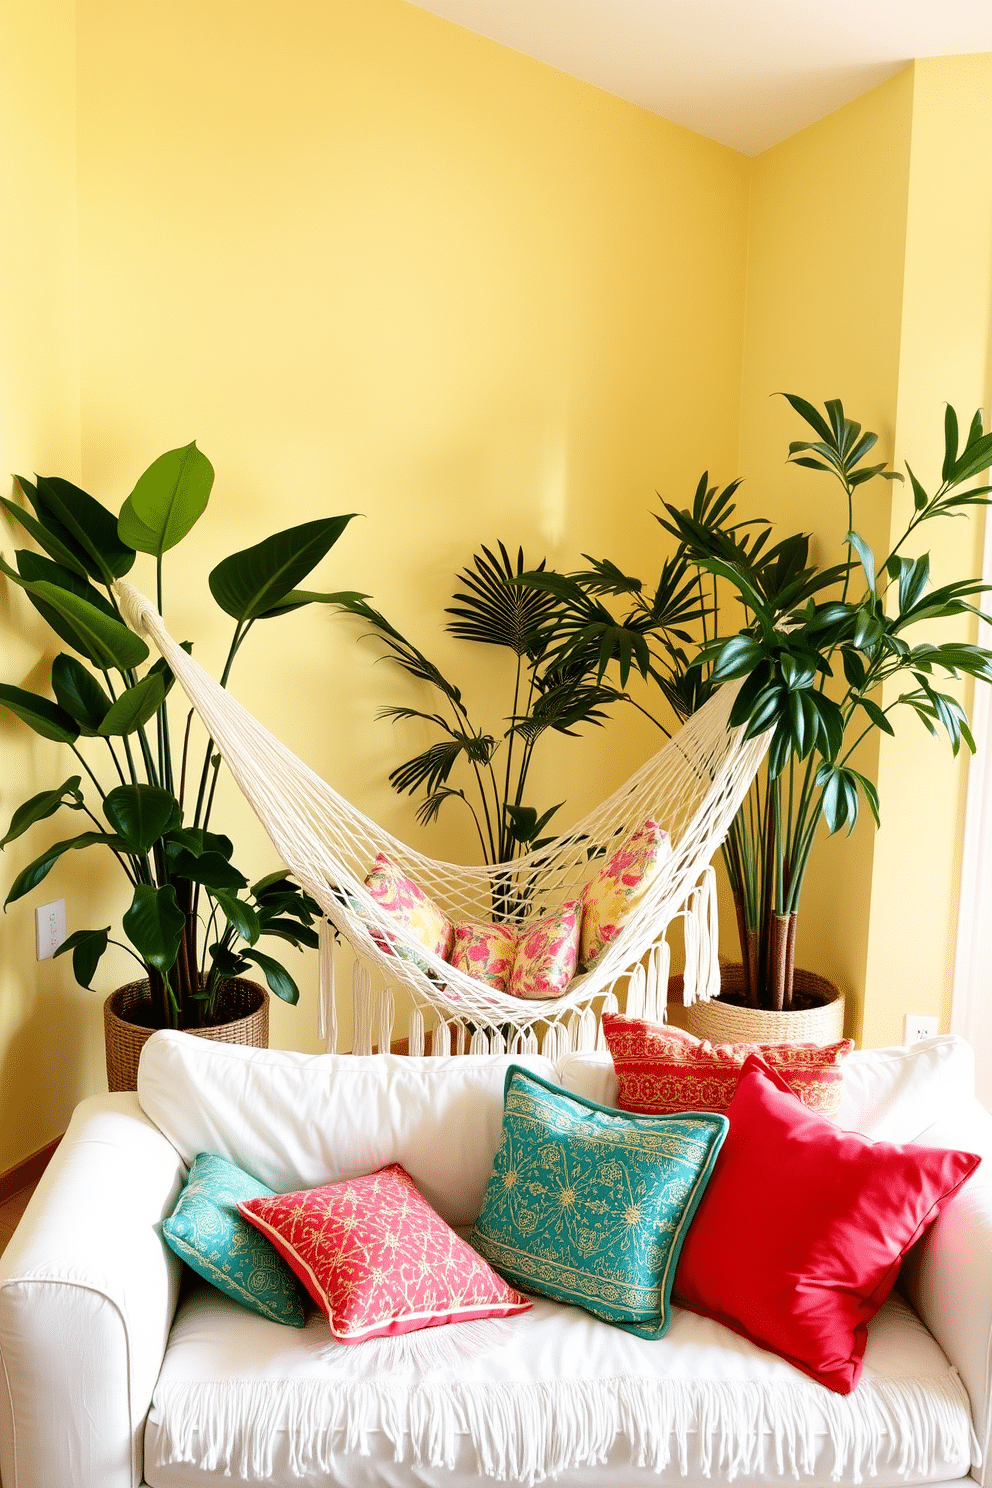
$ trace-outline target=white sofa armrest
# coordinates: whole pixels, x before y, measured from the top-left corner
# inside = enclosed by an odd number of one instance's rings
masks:
[[[947,1119],[936,1122],[915,1139],[921,1145],[959,1149],[978,1153],[984,1159],[981,1167],[949,1203],[908,1258],[902,1280],[918,1313],[959,1373],[970,1396],[974,1424],[983,1463],[971,1473],[982,1485],[992,1485],[992,1463],[988,1462],[992,1440],[992,1115],[972,1099],[955,1110]]]
[[[58,1483],[80,1488],[135,1488],[142,1480],[143,1428],[178,1299],[181,1264],[160,1238],[158,1224],[170,1212],[186,1176],[184,1165],[173,1147],[141,1111],[134,1095],[94,1097],[80,1104],[0,1263],[0,1477],[9,1488],[51,1488]]]

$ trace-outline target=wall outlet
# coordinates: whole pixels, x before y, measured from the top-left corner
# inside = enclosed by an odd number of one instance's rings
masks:
[[[36,909],[36,929],[37,959],[40,961],[51,957],[67,937],[65,902],[63,898]]]
[[[939,1020],[937,1016],[933,1015],[905,1014],[904,1019],[904,1034],[903,1043],[908,1046],[926,1039],[938,1036],[939,1028]]]

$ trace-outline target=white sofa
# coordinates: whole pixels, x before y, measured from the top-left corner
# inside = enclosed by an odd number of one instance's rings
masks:
[[[967,1148],[990,1158],[933,1225],[904,1268],[904,1296],[893,1296],[872,1324],[862,1381],[851,1396],[836,1395],[715,1323],[678,1309],[666,1339],[649,1342],[541,1298],[519,1318],[456,1325],[344,1347],[334,1343],[319,1313],[301,1331],[265,1321],[201,1283],[189,1284],[159,1234],[197,1150],[225,1154],[276,1189],[311,1186],[400,1161],[450,1224],[468,1226],[479,1205],[500,1130],[505,1059],[310,1056],[236,1048],[162,1032],[145,1046],[137,1095],[105,1096],[82,1102],[0,1265],[0,1472],[5,1488],[199,1488],[222,1483],[458,1488],[490,1478],[607,1488],[712,1480],[945,1484],[984,1475],[989,1443],[992,1324],[992,1119],[974,1100],[970,1048],[951,1037],[904,1049],[858,1052],[847,1062],[840,1124],[880,1138]],[[571,1053],[557,1068],[565,1087],[612,1105],[616,1085],[608,1055]],[[519,1061],[553,1078],[546,1060]]]

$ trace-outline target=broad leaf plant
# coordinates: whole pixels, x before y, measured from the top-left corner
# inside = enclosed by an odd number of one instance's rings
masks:
[[[0,703],[45,739],[64,744],[75,756],[81,771],[24,802],[14,812],[0,848],[62,810],[81,814],[87,829],[54,843],[18,873],[5,900],[8,905],[33,891],[68,853],[97,847],[113,856],[131,892],[118,940],[109,926],[74,931],[55,954],[70,953],[79,985],[89,988],[108,944],[119,945],[134,957],[150,981],[154,1027],[190,1028],[212,1022],[225,980],[258,968],[274,995],[295,1004],[300,996],[295,980],[280,959],[258,945],[272,937],[298,949],[316,946],[319,906],[280,868],[253,882],[235,865],[233,841],[211,825],[220,759],[211,742],[195,747],[188,713],[178,752],[173,745],[167,701],[175,679],[164,660],[150,661],[148,646],[123,623],[113,589],[142,552],[155,560],[157,607],[163,611],[163,557],[186,537],[207,507],[215,472],[195,442],[163,454],[143,473],[118,515],[81,489],[60,477],[16,478],[27,504],[2,499],[7,515],[42,551],[16,550],[13,567],[0,557],[0,570],[25,596],[66,646],[51,662],[51,697],[8,683],[0,684]],[[298,587],[341,536],[352,515],[328,517],[286,529],[224,559],[209,575],[210,594],[234,625],[221,680],[226,687],[236,658],[253,626],[313,603],[357,602],[358,594],[320,593]]]
[[[829,834],[855,826],[862,803],[880,821],[877,787],[853,762],[859,745],[873,731],[895,734],[893,714],[912,712],[932,735],[945,734],[953,752],[975,748],[964,707],[945,682],[966,677],[992,682],[992,651],[960,641],[930,639],[934,623],[980,612],[974,601],[989,587],[972,578],[932,586],[929,553],[910,556],[927,524],[989,503],[992,486],[975,482],[992,462],[992,438],[977,412],[962,437],[954,408],[946,408],[941,480],[931,493],[907,464],[914,504],[903,533],[880,561],[855,526],[855,499],[870,482],[905,479],[870,458],[878,437],[847,417],[840,400],[829,400],[821,410],[795,394],[784,395],[812,436],[790,443],[788,462],[835,479],[843,491],[848,525],[841,562],[821,569],[809,562],[809,536],[799,533],[774,543],[766,520],[740,518],[734,501],[740,481],[719,490],[704,472],[689,509],[666,502],[656,520],[678,543],[653,586],[625,573],[612,561],[587,559],[591,568],[566,575],[531,570],[516,582],[557,599],[559,610],[546,622],[542,639],[546,666],[592,668],[591,681],[603,687],[613,667],[624,690],[633,671],[657,686],[678,721],[683,721],[723,683],[740,682],[730,720],[750,737],[770,733],[767,763],[733,823],[722,852],[736,906],[747,1004],[778,1009],[792,1007],[796,920],[809,861],[821,821]],[[737,634],[721,633],[728,594],[739,602]],[[633,698],[628,698],[668,734],[666,723]]]

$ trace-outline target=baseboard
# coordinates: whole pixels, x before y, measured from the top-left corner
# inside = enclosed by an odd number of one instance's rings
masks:
[[[59,1136],[0,1175],[0,1204],[26,1187],[37,1183],[42,1175],[61,1140]]]

